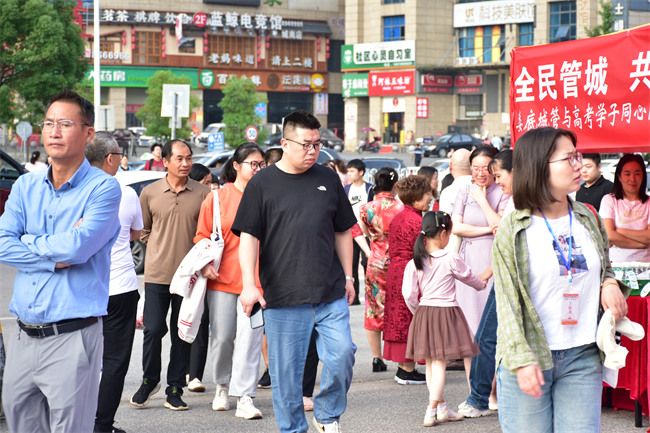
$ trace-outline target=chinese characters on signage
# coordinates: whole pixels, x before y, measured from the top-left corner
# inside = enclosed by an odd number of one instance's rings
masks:
[[[534,22],[535,12],[535,0],[526,0],[504,1],[497,0],[495,1],[474,2],[466,3],[458,3],[454,5],[454,28],[486,26],[493,25],[505,24]]]
[[[364,70],[386,68],[405,66],[413,66],[415,63],[415,41],[399,41],[349,45],[344,45],[341,52],[342,58],[341,70]]]
[[[204,69],[199,74],[199,81],[204,88],[220,89],[226,84],[229,77],[234,76],[241,78],[248,78],[254,83],[258,91],[279,91],[302,92],[314,92],[327,91],[327,80],[325,74],[283,74],[272,72],[262,72],[254,73],[249,75],[245,73]]]
[[[429,111],[428,98],[422,98],[418,97],[417,99],[416,97],[416,117],[419,118],[428,118],[429,116]]]
[[[193,14],[168,12],[103,9],[101,12],[100,21],[106,23],[153,24],[164,24],[175,25],[177,18],[183,26],[190,25],[195,25],[200,28],[207,26],[217,30],[221,30],[225,32],[246,30],[255,31],[271,31],[286,39],[302,39],[302,30],[286,27],[302,27],[302,21],[284,21],[280,15],[272,15],[258,14],[254,16],[247,13],[213,11],[207,14],[201,12]]]
[[[361,97],[368,96],[368,73],[357,73],[353,74],[344,74],[342,81],[342,89],[343,97]]]
[[[578,148],[582,150],[609,149],[632,146],[631,150],[650,151],[650,53],[648,42],[650,38],[650,25],[627,32],[560,44],[521,48],[513,50],[511,69],[511,129],[515,140],[526,131],[537,127],[548,126],[573,130],[579,135]]]
[[[477,94],[484,93],[483,86],[483,78],[482,74],[469,74],[443,75],[439,75],[433,72],[421,73],[421,92],[428,93],[467,94],[472,93]]]
[[[370,72],[368,78],[368,96],[395,95],[415,94],[415,71],[396,71],[394,72]]]

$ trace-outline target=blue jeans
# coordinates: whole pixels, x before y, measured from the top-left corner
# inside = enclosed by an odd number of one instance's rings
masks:
[[[495,358],[497,338],[497,316],[494,286],[491,287],[480,323],[475,336],[476,341],[479,347],[480,351],[476,356],[472,358],[470,373],[470,383],[471,393],[467,400],[467,404],[478,409],[488,409],[489,405],[489,395],[491,394],[492,386],[495,370]]]
[[[304,367],[312,332],[315,328],[318,355],[323,365],[320,390],[314,399],[314,416],[321,424],[328,424],[338,420],[345,410],[347,403],[347,392],[351,384],[356,347],[352,341],[349,323],[349,310],[346,297],[329,303],[309,304],[268,309],[264,311],[265,327],[268,342],[269,360],[269,370],[272,385],[274,410],[280,432],[307,432],[309,427],[304,413],[302,387]]]
[[[518,386],[517,376],[500,365],[497,372],[497,391],[499,402],[499,418],[503,433],[515,432],[540,433],[544,432],[567,433],[591,433],[600,432],[602,383],[602,366],[599,351],[595,343],[564,350],[552,350],[553,368],[543,372],[545,383],[542,387],[542,397],[534,398],[522,392]]]

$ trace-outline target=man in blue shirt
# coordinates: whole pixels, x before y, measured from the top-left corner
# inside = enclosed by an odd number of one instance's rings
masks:
[[[7,359],[3,387],[3,402],[9,430],[15,432],[92,431],[96,409],[103,347],[101,316],[107,314],[111,248],[119,231],[118,213],[121,193],[117,180],[89,164],[84,155],[86,144],[94,138],[94,109],[92,104],[67,88],[51,99],[41,126],[45,149],[52,158],[52,163],[48,170],[22,175],[14,185],[0,220],[0,262],[18,268],[9,311],[19,318],[16,335],[8,339]]]

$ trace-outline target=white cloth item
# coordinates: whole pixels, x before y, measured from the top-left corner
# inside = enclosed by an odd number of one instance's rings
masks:
[[[207,280],[201,273],[203,267],[215,259],[213,246],[214,242],[209,239],[202,239],[186,255],[176,271],[169,288],[171,294],[176,294],[183,297],[178,319],[178,336],[184,341],[192,343],[196,337],[204,309],[204,302]]]
[[[138,285],[137,276],[134,269],[134,264],[130,244],[131,230],[142,230],[143,226],[142,210],[138,196],[134,189],[128,186],[121,185],[122,195],[119,210],[120,232],[111,250],[111,261],[109,291],[110,296],[121,294],[138,289]]]
[[[362,205],[368,202],[368,192],[365,181],[361,186],[356,186],[352,183],[349,188],[348,196],[356,218],[359,223],[360,221],[360,209]]]
[[[622,318],[617,324],[609,308],[604,313],[598,325],[596,342],[599,348],[605,355],[605,359],[603,365],[603,380],[609,385],[613,387],[617,387],[618,375],[618,370],[624,367],[628,350],[624,347],[617,344],[615,338],[615,333],[618,332],[634,341],[639,341],[644,337],[645,333],[641,325],[631,321],[626,317]]]
[[[453,214],[454,204],[459,191],[472,183],[472,175],[463,175],[465,176],[460,176],[454,180],[454,182],[442,191],[440,196],[439,205],[439,210],[447,213],[451,215]]]
[[[590,233],[573,215],[572,263],[573,283],[568,283],[565,264],[554,246],[554,240],[543,218],[533,215],[531,224],[526,230],[526,234],[530,264],[530,293],[531,299],[543,325],[550,350],[563,350],[595,342],[599,304],[600,287],[601,261]],[[579,295],[578,325],[562,325],[562,306],[565,292],[575,293]],[[548,221],[561,247],[565,260],[568,255],[569,227],[569,215]]]

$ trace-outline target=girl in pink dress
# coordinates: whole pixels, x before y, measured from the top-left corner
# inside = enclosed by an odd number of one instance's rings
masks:
[[[462,358],[468,360],[477,353],[478,349],[463,313],[456,300],[455,280],[461,281],[477,290],[483,290],[490,275],[489,269],[476,276],[459,256],[444,249],[449,242],[452,226],[451,218],[446,212],[436,211],[426,213],[422,221],[422,230],[415,242],[413,258],[407,265],[404,274],[402,291],[406,305],[414,315],[409,328],[406,356],[415,359],[426,359],[426,380],[429,391],[429,403],[424,420],[424,426],[433,426],[440,422],[461,420],[463,416],[457,414],[448,408],[443,396],[447,361]]]

